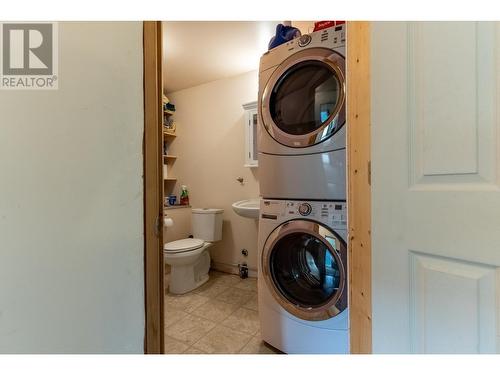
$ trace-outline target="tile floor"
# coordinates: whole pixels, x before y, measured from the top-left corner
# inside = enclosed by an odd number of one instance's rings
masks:
[[[260,328],[257,304],[257,283],[255,278],[240,279],[238,276],[210,270],[210,277],[209,281],[196,290],[181,296],[168,293],[168,274],[166,278],[167,289],[165,297],[165,353],[170,354],[227,354],[231,353],[250,354],[274,354],[279,352],[264,343],[260,338]]]

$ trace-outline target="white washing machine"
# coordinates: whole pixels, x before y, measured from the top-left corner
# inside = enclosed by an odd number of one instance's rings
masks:
[[[262,199],[260,206],[259,235],[259,271],[258,286],[259,312],[262,339],[283,352],[292,354],[349,353],[348,279],[347,216],[347,204],[342,201],[312,201],[272,200]]]
[[[346,141],[345,52],[345,24],[304,35],[269,51],[260,58],[258,107],[259,115],[258,138],[260,191],[263,198],[278,198],[332,200],[341,200],[346,198],[345,183]],[[283,192],[277,181],[282,181],[282,185],[287,185],[287,191]],[[321,181],[329,181],[329,186]],[[292,184],[287,181],[298,180]]]

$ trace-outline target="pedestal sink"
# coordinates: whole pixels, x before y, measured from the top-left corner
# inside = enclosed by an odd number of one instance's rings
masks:
[[[257,198],[255,199],[251,199],[243,200],[233,203],[232,206],[233,210],[239,215],[247,218],[258,219],[259,215],[260,200]]]

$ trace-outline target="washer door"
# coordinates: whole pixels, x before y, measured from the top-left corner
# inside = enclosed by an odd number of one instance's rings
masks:
[[[276,228],[269,236],[264,246],[262,257],[262,265],[263,275],[267,285],[276,300],[285,310],[301,319],[313,321],[328,319],[337,315],[347,308],[347,277],[345,268],[347,263],[347,250],[345,242],[335,233],[326,227],[316,222],[302,219],[297,219],[285,223]]]
[[[262,123],[268,132],[277,142],[290,147],[309,147],[322,142],[334,135],[345,123],[345,60],[343,56],[329,49],[321,48],[311,48],[294,54],[284,61],[272,74],[263,92],[260,103]]]

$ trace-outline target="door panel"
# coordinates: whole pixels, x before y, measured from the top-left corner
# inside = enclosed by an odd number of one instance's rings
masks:
[[[259,154],[259,173],[260,195],[265,198],[275,198],[286,197],[290,199],[346,200],[346,149],[326,153],[296,156],[280,156],[264,154]]]
[[[495,324],[495,295],[496,271],[494,267],[416,253],[410,253],[410,304],[412,335],[412,352],[449,353],[495,353],[495,330],[491,329]]]
[[[408,42],[408,104],[410,135],[410,180],[415,189],[428,189],[451,188],[468,188],[476,189],[480,183],[482,189],[497,189],[498,164],[495,155],[497,143],[498,126],[495,110],[496,100],[495,57],[495,25],[490,23],[458,22],[412,23],[407,26]]]
[[[500,289],[500,214],[498,118],[498,23],[451,22],[385,23],[374,22],[372,26],[372,227],[373,352],[459,353],[498,352],[499,332],[498,296]]]

